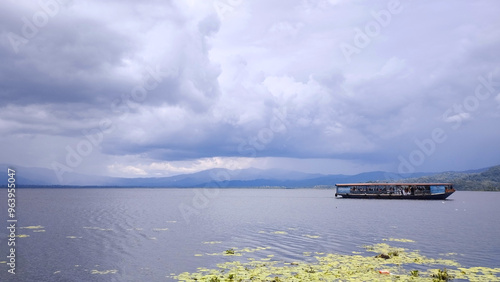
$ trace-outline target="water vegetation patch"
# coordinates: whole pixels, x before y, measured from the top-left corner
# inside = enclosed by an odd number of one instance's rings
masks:
[[[432,258],[422,255],[419,251],[391,246],[385,243],[363,246],[365,252],[357,252],[351,255],[337,254],[326,254],[318,252],[304,252],[304,261],[293,261],[273,260],[274,256],[270,255],[260,259],[243,257],[238,260],[218,264],[215,269],[199,268],[197,272],[190,273],[186,272],[171,277],[181,281],[336,281],[346,279],[356,281],[397,281],[401,280],[418,281],[447,281],[451,279],[463,279],[475,281],[500,281],[500,268],[477,267],[463,268],[458,262],[448,259]],[[246,248],[240,250],[232,248],[216,255],[227,255],[228,250],[233,255],[239,254],[243,255],[243,250],[257,250],[268,249],[263,247],[251,249]],[[314,260],[310,261],[313,255]]]
[[[40,225],[36,225],[38,226],[30,226],[20,227],[20,229],[44,229],[44,227]]]
[[[168,231],[168,228],[153,228],[153,231],[159,232],[160,231]]]
[[[285,231],[275,231],[271,233],[274,234],[284,234],[282,235],[289,234]]]
[[[102,275],[111,274],[115,274],[119,271],[115,269],[113,270],[101,270],[103,271],[95,270],[91,270],[91,274],[98,274]]]
[[[387,239],[381,239],[384,241],[401,242],[410,243],[415,243],[415,241],[410,239],[403,239],[393,238],[389,238]]]
[[[443,281],[448,281],[454,278],[454,276],[448,273],[447,269],[445,268],[443,269],[438,269],[435,273],[431,274],[431,277],[436,278],[432,280]]]
[[[314,239],[320,238],[320,236],[316,235],[312,235],[306,234],[302,236],[309,238]]]
[[[221,253],[206,253],[206,255],[219,256],[217,255],[234,256],[241,256],[245,253],[251,253],[263,250],[270,249],[270,247],[266,247],[248,248],[239,249],[235,247],[233,248],[228,249]]]
[[[451,252],[449,253],[440,254],[440,255],[445,256],[458,256],[458,253]]]

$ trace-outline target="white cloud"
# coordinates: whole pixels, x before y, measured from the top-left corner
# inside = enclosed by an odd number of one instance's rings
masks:
[[[120,164],[112,164],[114,165],[109,165],[108,168],[109,172],[113,175],[123,175],[129,177],[139,177],[148,176],[148,175],[143,169],[133,166],[124,166]]]
[[[407,66],[405,62],[405,60],[397,58],[398,57],[392,57],[383,65],[381,69],[378,73],[378,75],[385,76],[391,76],[396,77],[396,75],[406,70],[407,70]]]
[[[465,113],[459,113],[445,118],[444,121],[448,123],[461,123],[462,121],[466,121],[471,119],[472,117],[470,113]]]
[[[116,163],[107,166],[107,171],[110,175],[118,177],[132,177],[136,176],[161,177],[172,176],[180,174],[193,173],[214,168],[224,168],[232,170],[244,169],[252,167],[259,164],[253,158],[233,157],[214,157],[210,158],[203,158],[195,160],[185,161],[151,161],[141,160],[141,163],[136,163],[132,165],[128,165],[116,162]]]

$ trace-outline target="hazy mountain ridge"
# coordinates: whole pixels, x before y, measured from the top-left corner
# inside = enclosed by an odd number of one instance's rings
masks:
[[[279,169],[266,170],[253,168],[238,170],[233,170],[218,168],[187,174],[177,175],[168,177],[126,178],[99,176],[92,176],[75,173],[64,173],[64,183],[60,183],[53,170],[41,168],[30,168],[20,167],[16,168],[16,185],[22,187],[126,187],[177,188],[229,188],[271,187],[294,188],[331,187],[338,183],[381,182],[452,182],[458,190],[486,190],[493,191],[500,190],[500,165],[483,169],[458,172],[426,173],[422,172],[418,173],[398,175],[391,173],[380,171],[367,172],[354,175],[332,174],[328,175],[298,172]],[[0,165],[1,168],[6,172],[0,175],[0,187],[6,187],[8,177],[6,165]]]
[[[485,169],[473,171],[459,172],[445,172],[428,176],[404,179],[404,182],[422,182],[426,183],[433,182],[449,182],[454,183],[455,188],[460,191],[500,191],[500,165]]]

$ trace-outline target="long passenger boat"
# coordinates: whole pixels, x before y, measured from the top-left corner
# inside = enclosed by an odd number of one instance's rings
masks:
[[[336,184],[336,190],[335,197],[340,196],[343,198],[354,198],[387,199],[421,199],[428,200],[432,199],[441,200],[445,199],[456,191],[455,190],[452,183],[357,183],[353,184]]]

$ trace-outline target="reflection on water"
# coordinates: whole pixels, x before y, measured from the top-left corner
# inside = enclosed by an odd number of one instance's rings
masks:
[[[385,243],[395,247],[402,247],[420,251],[422,255],[438,259],[451,259],[465,267],[481,266],[494,268],[500,265],[500,224],[494,216],[500,214],[500,193],[478,192],[457,192],[446,201],[413,201],[336,199],[331,190],[288,190],[224,189],[206,202],[192,204],[197,191],[191,189],[20,189],[18,193],[18,225],[26,228],[18,229],[18,235],[28,235],[18,238],[17,258],[18,268],[17,281],[108,281],[169,280],[183,272],[196,272],[198,267],[215,268],[218,263],[234,261],[235,256],[222,254],[232,248],[245,259],[291,262],[315,262],[314,254],[352,255],[364,246]],[[5,264],[0,264],[0,281],[10,278]],[[2,253],[7,254],[7,240],[2,236],[0,248]],[[187,216],[181,206],[193,208]],[[2,193],[0,203],[7,196]],[[1,210],[2,217],[6,218],[5,211]]]

